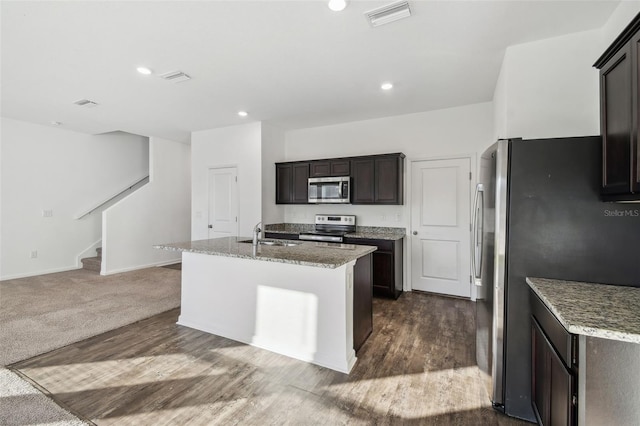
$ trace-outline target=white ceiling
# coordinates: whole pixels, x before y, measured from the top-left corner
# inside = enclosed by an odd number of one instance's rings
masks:
[[[118,130],[188,142],[190,132],[252,121],[267,121],[288,129],[310,127],[445,108],[491,100],[506,46],[602,27],[619,1],[411,1],[412,17],[372,29],[362,13],[392,1],[351,1],[344,12],[331,12],[324,1],[157,1],[125,2],[107,1],[1,2],[1,91],[3,116],[48,125],[52,120],[62,122],[63,128],[94,134]],[[178,84],[164,81],[156,76],[177,69],[189,74],[193,80]],[[99,103],[95,108],[82,108],[72,102],[85,98]],[[142,64],[154,70],[157,75],[144,76],[135,71]],[[392,81],[396,87],[390,92],[380,91],[382,81]],[[241,119],[236,113],[247,109],[249,116]]]

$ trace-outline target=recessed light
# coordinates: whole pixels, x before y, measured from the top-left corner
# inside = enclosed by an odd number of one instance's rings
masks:
[[[244,117],[248,116],[248,113],[245,111],[239,111],[238,114],[239,116]]]
[[[344,10],[346,8],[347,2],[346,0],[329,0],[328,5],[329,9],[336,12]]]
[[[393,88],[393,84],[389,82],[385,82],[380,86],[382,90],[383,90],[387,91],[392,89]]]
[[[136,69],[139,73],[144,75],[148,75],[152,74],[152,70],[146,67],[137,67]]]

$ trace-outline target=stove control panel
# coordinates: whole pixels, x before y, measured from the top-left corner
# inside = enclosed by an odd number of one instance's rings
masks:
[[[330,225],[340,225],[355,226],[356,222],[356,218],[355,215],[315,215],[315,224]]]

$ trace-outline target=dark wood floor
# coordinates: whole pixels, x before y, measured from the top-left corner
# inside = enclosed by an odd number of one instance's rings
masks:
[[[529,424],[511,419],[492,410],[474,361],[474,304],[468,301],[416,293],[405,293],[397,301],[374,299],[374,332],[358,354],[358,361],[351,374],[347,375],[175,324],[179,311],[173,310],[11,366],[47,391],[54,399],[77,414],[98,424],[173,425],[248,424],[253,425],[284,424],[298,425],[371,424],[504,425]]]

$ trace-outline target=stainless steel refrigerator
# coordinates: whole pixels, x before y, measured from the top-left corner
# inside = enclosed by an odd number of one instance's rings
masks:
[[[488,391],[495,408],[509,415],[535,422],[531,401],[531,330],[528,286],[525,281],[526,276],[540,277],[640,287],[640,204],[605,203],[600,200],[599,191],[601,180],[601,137],[578,137],[534,140],[500,140],[485,151],[481,158],[479,180],[473,212],[472,262],[478,291],[476,348],[477,362],[485,376]]]

